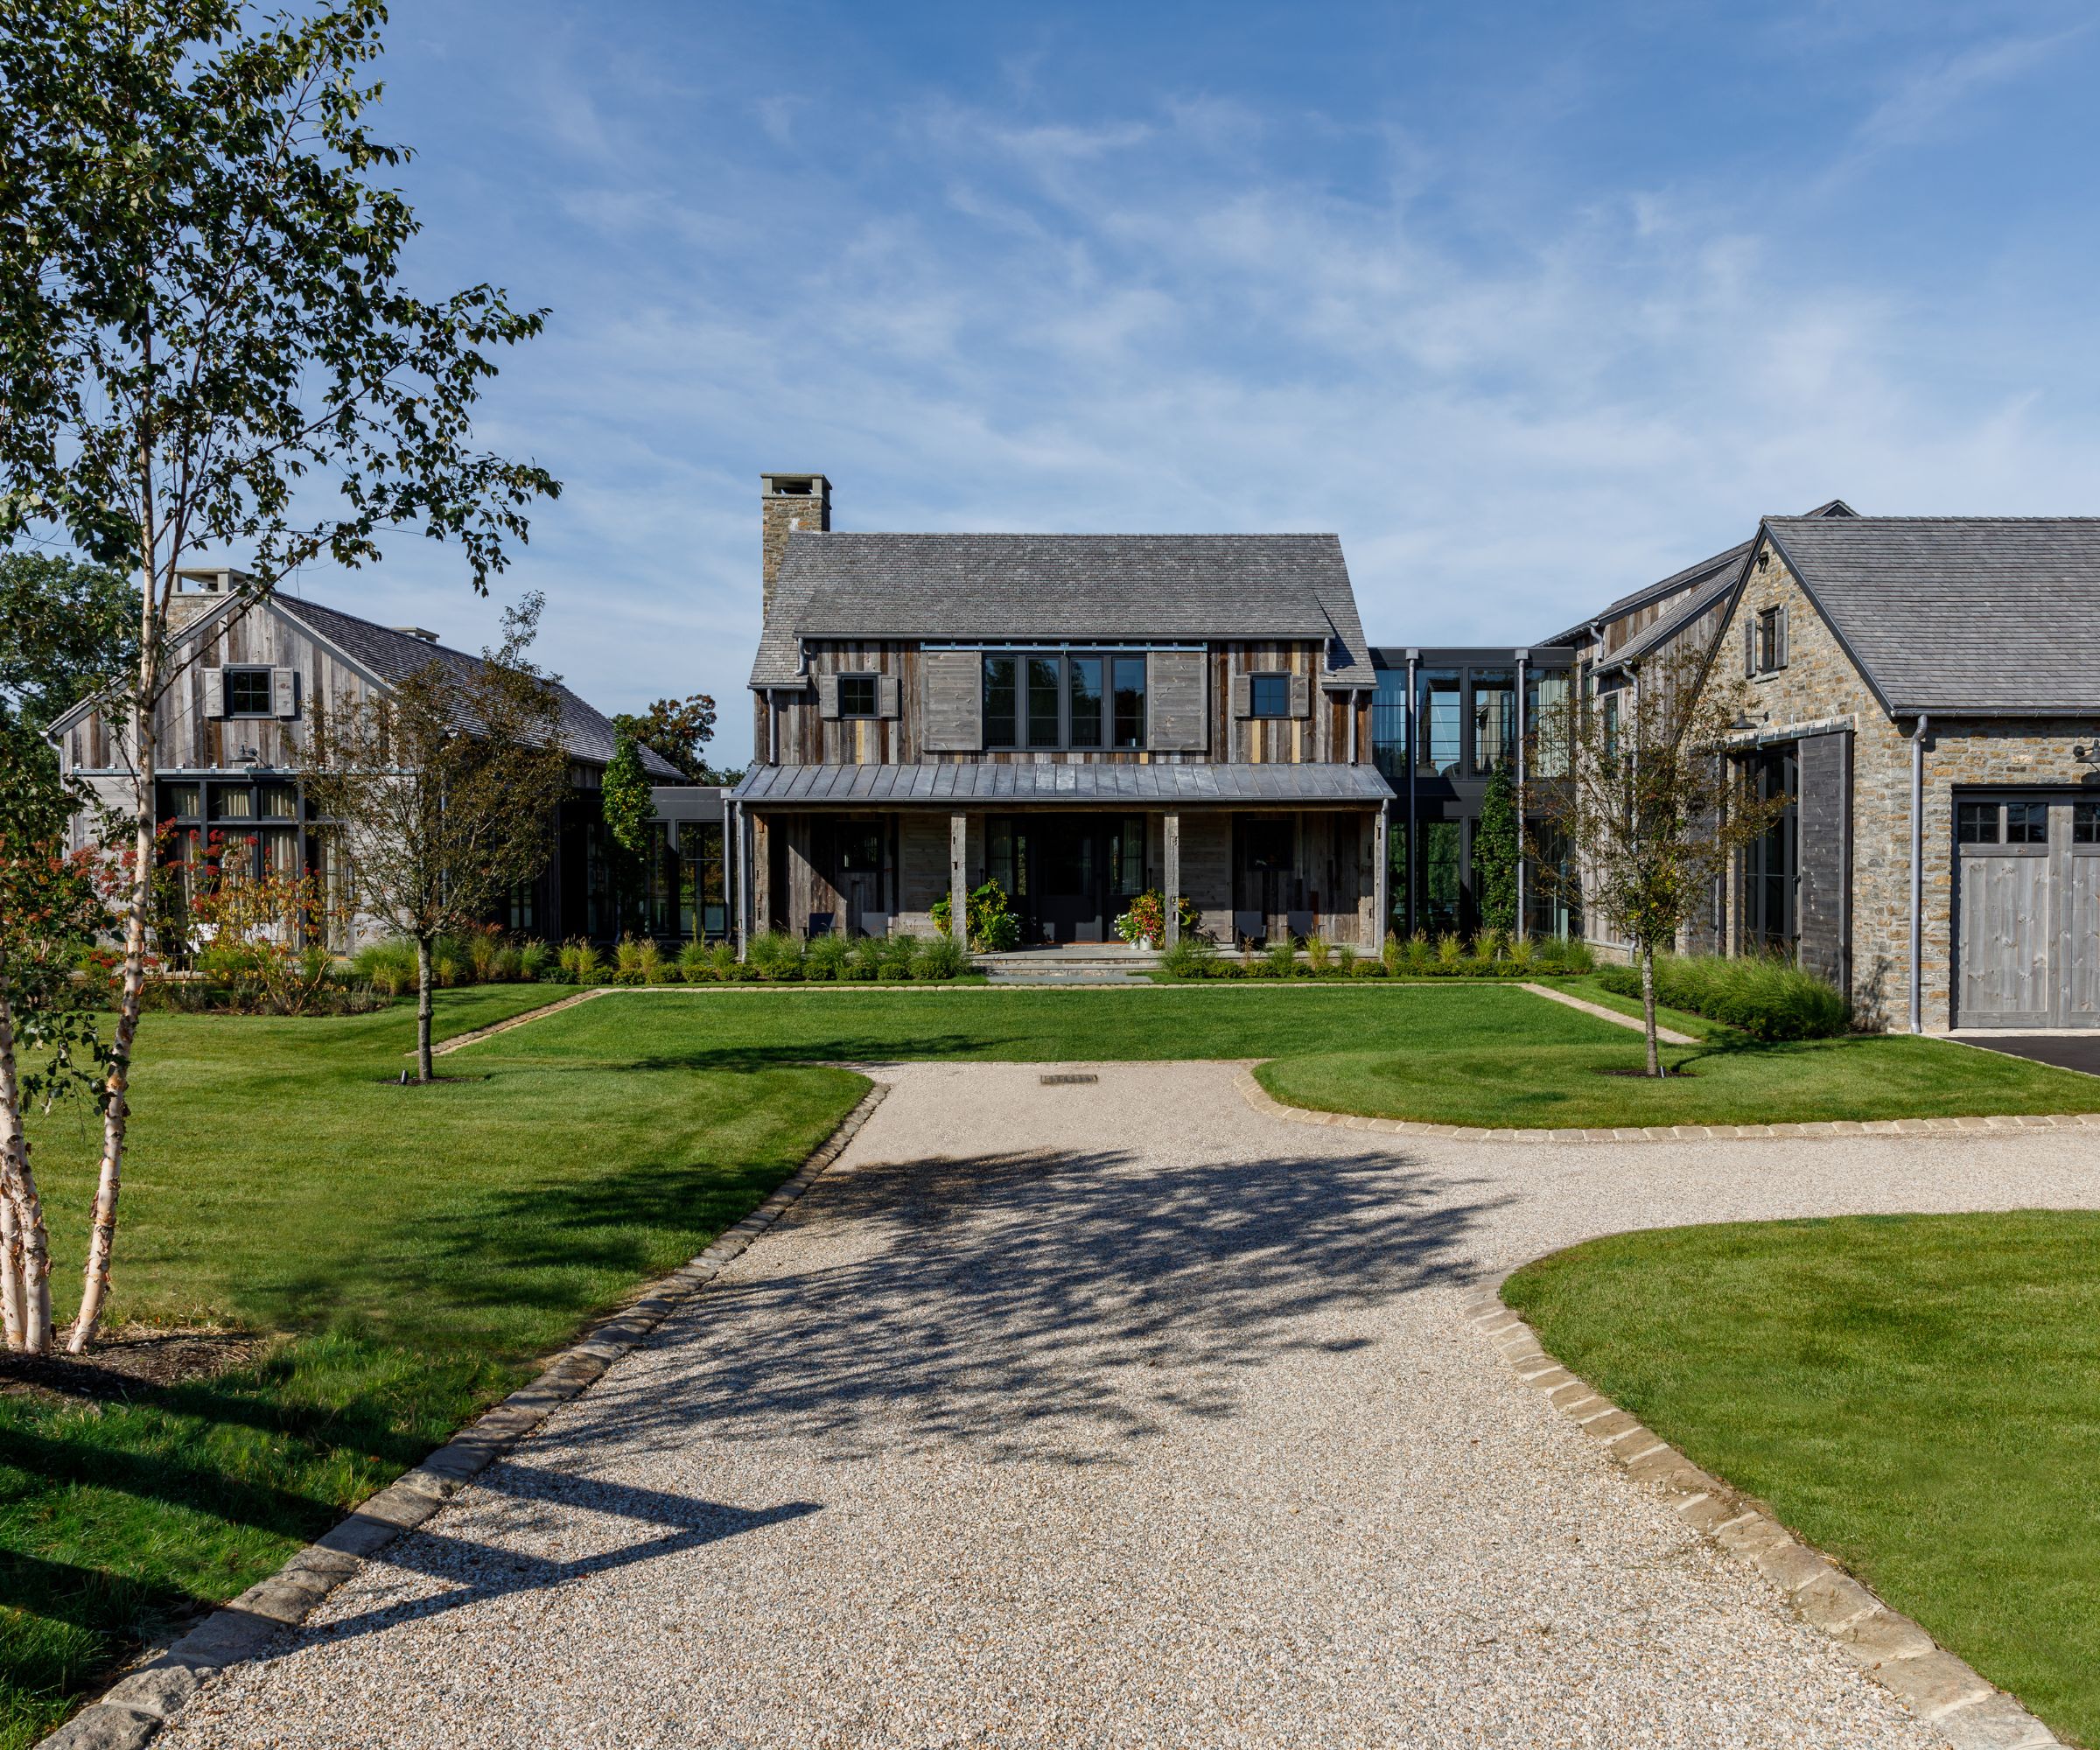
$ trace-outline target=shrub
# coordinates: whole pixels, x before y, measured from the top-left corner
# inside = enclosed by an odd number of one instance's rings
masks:
[[[1773,958],[1703,956],[1657,956],[1654,966],[1657,1002],[1731,1026],[1763,1040],[1826,1038],[1844,1033],[1851,1023],[1849,1005],[1840,991],[1816,974]],[[1606,990],[1636,998],[1641,995],[1639,966],[1613,966],[1604,968],[1598,976]]]
[[[1458,934],[1452,932],[1446,932],[1438,938],[1435,949],[1435,970],[1446,973],[1454,973],[1461,970],[1463,945]]]
[[[804,950],[801,941],[787,932],[773,929],[751,939],[747,962],[752,976],[768,983],[793,982],[802,977]]]
[[[1347,943],[1336,945],[1333,950],[1333,970],[1340,976],[1347,977],[1353,975],[1357,959],[1356,952],[1354,947]]]
[[[1200,979],[1212,975],[1217,969],[1217,953],[1214,946],[1206,939],[1184,934],[1162,956],[1160,966],[1170,976],[1179,979]]]
[[[810,944],[803,963],[804,978],[816,981],[835,982],[844,976],[850,960],[849,946],[845,938],[834,933],[819,937]]]
[[[737,958],[737,951],[733,944],[724,941],[715,945],[709,954],[707,971],[715,979],[724,982],[733,981],[743,976],[743,970]]]
[[[1469,963],[1465,970],[1475,976],[1498,976],[1502,969],[1501,963],[1504,938],[1498,931],[1483,931],[1474,938]]]
[[[920,947],[920,939],[909,934],[899,934],[885,940],[880,944],[878,964],[878,978],[888,980],[910,979]]]
[[[360,950],[353,960],[353,976],[392,998],[414,990],[416,981],[416,956],[413,943],[398,939],[372,944]]]
[[[1406,945],[1405,967],[1408,973],[1414,976],[1424,976],[1435,970],[1436,957],[1428,936],[1424,931],[1418,928],[1410,936]]]
[[[562,976],[568,983],[578,984],[592,984],[598,982],[601,962],[595,945],[584,941],[576,940],[564,944],[558,952],[558,964]]]
[[[712,957],[709,946],[704,942],[695,939],[683,944],[678,955],[677,964],[687,983],[696,983],[712,977]]]
[[[662,982],[664,970],[662,955],[654,937],[626,935],[617,945],[615,977],[623,984],[640,985]]]
[[[1310,974],[1316,976],[1323,974],[1328,970],[1332,955],[1330,945],[1320,933],[1316,929],[1306,937],[1305,945],[1307,968]]]
[[[883,940],[870,936],[864,936],[852,941],[850,951],[850,969],[851,976],[857,979],[873,979],[879,976],[883,958]]]
[[[448,989],[462,983],[467,968],[458,958],[451,954],[438,954],[433,960],[432,982],[435,986]]]
[[[1390,976],[1387,965],[1382,958],[1365,958],[1356,959],[1349,969],[1349,976],[1358,979],[1371,978],[1382,979]]]
[[[549,944],[542,941],[532,939],[522,943],[517,950],[518,976],[525,982],[537,982],[546,977],[554,962],[554,953]]]
[[[1535,947],[1530,936],[1519,935],[1509,942],[1507,956],[1508,970],[1517,976],[1526,976],[1533,968],[1535,960]]]
[[[499,976],[497,967],[505,946],[494,925],[471,933],[465,941],[465,958],[472,969],[474,980],[479,983],[494,982]]]
[[[1549,938],[1538,945],[1538,967],[1543,971],[1561,974],[1579,974],[1592,971],[1595,966],[1594,956],[1587,943],[1573,939]]]
[[[942,981],[959,978],[970,970],[969,956],[962,945],[951,934],[929,938],[920,947],[913,965],[913,976],[922,981]]]
[[[1242,947],[1238,963],[1241,976],[1244,977],[1255,977],[1265,976],[1270,970],[1265,960],[1258,956],[1250,944]]]
[[[1405,952],[1396,932],[1389,931],[1381,948],[1380,957],[1382,971],[1388,976],[1397,976],[1406,964]]]
[[[1020,926],[1004,888],[995,880],[988,880],[968,895],[969,947],[972,952],[1009,952],[1019,947]],[[931,906],[930,918],[942,935],[951,933],[952,897],[944,894]]]
[[[1298,976],[1299,970],[1295,944],[1287,934],[1270,944],[1264,955],[1269,976],[1289,978]]]

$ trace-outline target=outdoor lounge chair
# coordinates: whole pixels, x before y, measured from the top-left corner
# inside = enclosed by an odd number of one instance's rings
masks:
[[[1267,937],[1268,927],[1266,914],[1259,910],[1236,910],[1233,914],[1235,935],[1242,945],[1250,948],[1264,944]]]

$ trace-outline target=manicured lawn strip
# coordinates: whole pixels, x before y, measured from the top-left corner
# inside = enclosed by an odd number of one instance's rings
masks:
[[[1642,1005],[1638,998],[1629,999],[1606,989],[1592,974],[1553,980],[1551,987],[1639,1021],[1642,1018]],[[1658,1004],[1658,1024],[1696,1039],[1727,1038],[1733,1031],[1698,1015]]]
[[[374,1016],[299,1021],[154,1014],[144,1020],[114,1298],[117,1320],[230,1324],[285,1333],[255,1365],[216,1379],[96,1407],[18,1394],[0,1396],[0,1750],[17,1750],[54,1726],[138,1634],[238,1592],[427,1452],[638,1283],[674,1267],[763,1198],[850,1109],[865,1082],[844,1071],[781,1065],[745,1073],[512,1059],[503,1048],[531,1026],[439,1061],[450,1082],[428,1090],[388,1086],[413,1039],[413,1012],[401,1006]],[[39,1126],[35,1154],[64,1268],[53,1285],[69,1312],[93,1178],[95,1132],[74,1115]],[[452,1035],[544,1003],[550,987],[498,987],[439,995],[441,1032]]]
[[[448,1058],[447,1064],[470,1069],[482,1052],[503,1051],[526,1060],[584,1060],[611,1065],[642,1060],[654,1067],[748,1068],[795,1061],[860,1061],[931,1059],[1024,1061],[1240,1059],[1354,1046],[1374,1039],[1393,1050],[1423,1052],[1490,1044],[1515,1034],[1545,1044],[1594,1042],[1619,1036],[1620,1029],[1502,983],[1484,981],[1421,985],[1214,984],[1154,989],[997,989],[950,994],[794,987],[752,994],[699,990],[622,993],[577,1006]]]
[[[2100,1523],[2093,1483],[2100,1461],[2100,1214],[2026,1212],[2012,1214],[1885,1217],[1712,1227],[1623,1235],[1579,1246],[1516,1273],[1504,1292],[1564,1362],[1704,1466],[1765,1502],[1804,1539],[1832,1554],[1992,1681],[2015,1692],[2062,1736],[2100,1745]]]
[[[1697,1046],[1663,1046],[1665,1063],[1693,1073],[1658,1082],[1604,1071],[1637,1069],[1644,1060],[1640,1035],[1611,1029],[1617,1036],[1605,1043],[1535,1044],[1525,1039],[1436,1053],[1362,1050],[1281,1059],[1256,1069],[1263,1084],[1280,1101],[1319,1109],[1458,1125],[1547,1129],[1762,1124],[2100,1110],[2100,1083],[2070,1072],[1911,1036],[1879,1036],[1766,1045],[1724,1037]]]

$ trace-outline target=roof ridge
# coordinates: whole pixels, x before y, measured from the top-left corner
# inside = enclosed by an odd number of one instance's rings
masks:
[[[264,599],[297,608],[312,607],[359,625],[413,643],[425,649],[438,651],[475,662],[486,661],[486,657],[447,645],[434,638],[426,639],[397,626],[388,626],[320,601],[312,601],[302,597],[287,597],[273,590]]]

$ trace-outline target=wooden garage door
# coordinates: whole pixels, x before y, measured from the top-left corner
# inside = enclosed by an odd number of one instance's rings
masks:
[[[2100,1026],[2100,799],[2057,795],[1956,798],[1956,1026],[2010,1028]]]

